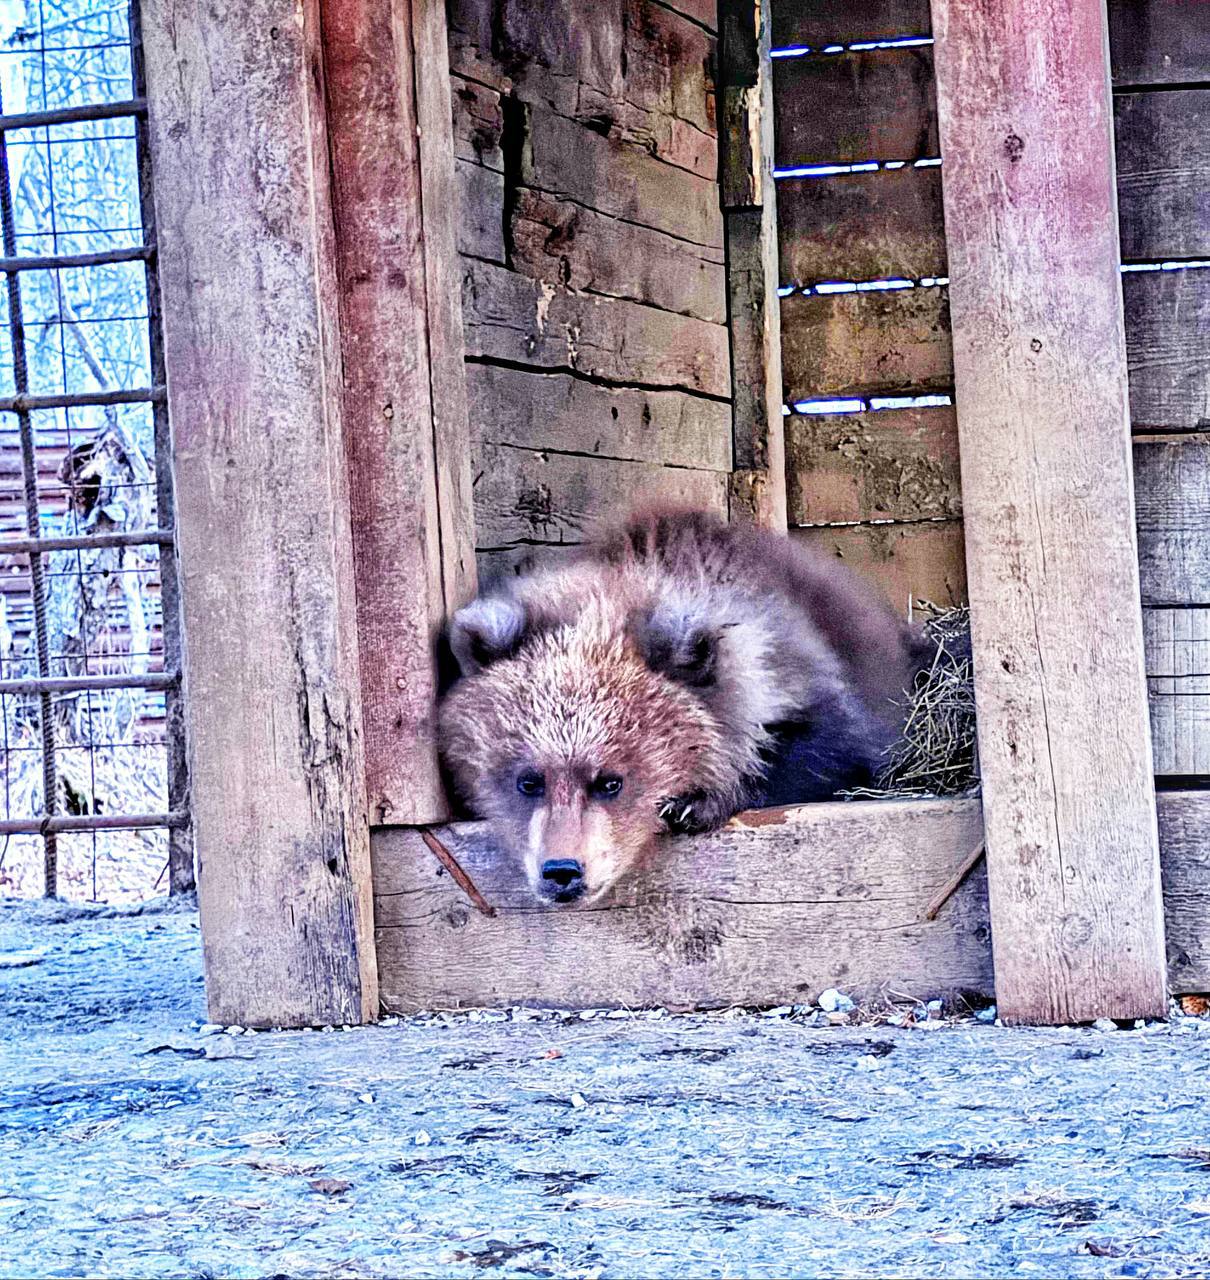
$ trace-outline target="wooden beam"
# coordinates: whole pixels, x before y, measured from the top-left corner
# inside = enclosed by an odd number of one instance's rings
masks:
[[[740,815],[717,835],[668,841],[651,867],[591,910],[560,912],[537,905],[521,870],[496,850],[482,824],[460,824],[437,832],[497,914],[490,919],[475,909],[414,831],[386,830],[374,833],[376,909],[385,1009],[528,1003],[558,1006],[668,1005],[677,1007],[780,1004],[807,1001],[833,985],[862,996],[884,991],[919,997],[962,991],[990,994],[992,983],[985,892],[981,871],[974,872],[932,922],[924,919],[930,902],[982,839],[979,803],[971,801],[832,803]]]
[[[841,560],[879,588],[898,614],[908,617],[915,601],[928,601],[943,607],[967,603],[967,588],[963,526],[960,518],[944,519],[930,518],[920,521],[870,521],[837,525],[791,528],[790,536]]]
[[[459,275],[454,245],[455,201],[451,110],[443,9],[429,0],[323,0],[323,38],[340,279],[346,435],[351,486],[368,799],[372,822],[432,823],[448,816],[437,757],[434,715],[437,687],[435,637],[447,613],[474,594],[473,526]]]
[[[1016,0],[992,6],[975,0],[933,0],[955,372],[998,1003],[1006,1020],[1044,1023],[1165,1014],[1164,941],[1134,517],[1104,0]]]
[[[991,995],[993,988],[986,877],[981,865],[974,868],[929,922],[927,912],[979,844],[983,831],[978,799],[823,804],[740,815],[716,835],[668,841],[650,870],[591,910],[561,912],[537,906],[519,868],[494,849],[482,824],[460,824],[438,832],[497,915],[481,915],[415,831],[375,831],[373,842],[378,937],[384,1008],[397,1009],[520,1004],[573,1007],[665,1005],[678,1007],[759,1006],[806,1002],[833,985],[859,997],[929,998],[954,993]],[[1163,792],[1158,805],[1171,982],[1177,992],[1210,990],[1210,791]]]
[[[776,162],[779,169],[820,164],[846,164],[873,161],[913,161],[938,155],[936,107],[931,49],[927,46],[845,52],[835,55],[777,59],[773,62],[776,102]]]
[[[718,6],[721,113],[719,135],[720,179],[726,249],[734,455],[731,500],[732,518],[784,531],[787,523],[782,399],[780,309],[777,292],[778,274],[776,194],[773,178],[773,91],[769,57],[770,29],[769,4],[763,0],[721,0]]]
[[[957,431],[953,408],[945,406],[846,414],[789,415],[785,420],[789,516],[792,526],[809,526],[879,520],[918,521],[952,519],[962,514]]]
[[[313,1],[251,0],[235,9],[147,0],[143,9],[167,365],[175,459],[198,891],[211,1020],[257,1026],[359,1022],[377,1012],[348,487],[342,436],[340,349],[317,7]]]

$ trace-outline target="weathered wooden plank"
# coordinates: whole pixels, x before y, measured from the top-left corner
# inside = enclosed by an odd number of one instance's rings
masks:
[[[1173,441],[1139,441],[1134,446],[1135,503],[1143,603],[1150,606],[1169,607],[1210,606],[1210,441],[1185,439]]]
[[[447,613],[468,602],[476,594],[475,542],[464,361],[465,348],[454,220],[458,206],[457,186],[453,171],[452,113],[445,5],[439,0],[411,0],[416,106],[422,198],[425,215],[425,274],[430,336],[429,351],[443,589]]]
[[[501,4],[486,0],[454,0],[449,6],[451,66],[463,77],[619,139],[666,163],[713,181],[717,165],[711,68],[714,54],[714,37],[691,19],[649,0],[634,0],[586,6],[575,0],[557,0],[548,4]]]
[[[480,550],[492,557],[484,563],[494,571],[521,563],[538,550],[580,544],[631,507],[655,499],[702,508],[727,515],[727,474],[547,450],[539,451],[499,444],[477,444],[473,451],[477,524]]]
[[[923,47],[857,51],[834,56],[777,59],[773,60],[777,167],[782,168],[819,163],[851,163],[874,160],[913,160],[938,155],[937,120],[931,50]]]
[[[772,79],[769,64],[769,8],[759,0],[719,0],[719,44],[721,111],[720,138],[720,183],[726,247],[735,472],[731,482],[731,519],[783,531],[786,527],[786,467],[781,395],[782,385],[778,279],[776,190],[772,175],[773,155]]]
[[[1122,254],[1125,259],[1149,260],[1168,258],[1210,256],[1210,151],[1205,142],[1210,133],[1210,89],[1197,91],[1148,92],[1119,95],[1114,100],[1118,195]],[[1210,47],[1205,74],[1210,79]]]
[[[575,289],[635,301],[720,324],[725,323],[727,311],[723,250],[697,246],[663,232],[593,211],[582,204],[525,188],[513,189],[510,207],[511,267],[525,274]]]
[[[790,523],[801,526],[876,519],[915,520],[960,516],[961,499],[956,418],[952,408],[934,407],[832,415],[789,416],[785,422]]]
[[[486,442],[616,459],[724,472],[731,472],[731,409],[726,403],[670,390],[617,389],[600,386],[566,374],[471,363],[467,369],[471,414],[478,438]]]
[[[717,0],[656,0],[657,4],[682,15],[711,32],[717,32]]]
[[[237,10],[151,1],[143,6],[170,402],[173,425],[184,618],[188,645],[186,712],[190,729],[192,809],[198,849],[198,886],[210,1017],[254,1026],[357,1022],[376,1016],[377,1000],[348,483],[343,444],[338,296],[330,205],[323,87],[311,70],[322,63],[318,6],[275,0],[250,0]]]
[[[905,290],[785,297],[781,304],[783,381],[786,401],[885,391],[943,391],[952,386],[953,364],[947,294],[943,288],[930,287]]]
[[[1210,607],[1177,609],[1145,609],[1143,613],[1154,765],[1157,776],[1210,775]]]
[[[459,218],[456,227],[456,246],[459,253],[504,265],[507,257],[504,233],[505,182],[501,172],[458,158],[455,163]]]
[[[336,248],[341,280],[345,428],[354,537],[367,793],[376,819],[431,821],[445,813],[433,726],[436,674],[430,659],[431,638],[444,612],[431,401],[424,231],[414,100],[410,6],[351,3],[325,11],[323,31],[334,208],[341,232]],[[372,61],[366,55],[370,47],[385,53]]]
[[[830,986],[869,996],[885,990],[925,998],[952,992],[990,993],[992,980],[983,876],[977,869],[931,923],[923,919],[929,902],[983,838],[978,801],[932,801],[919,803],[826,804],[742,815],[717,835],[668,842],[645,876],[623,884],[598,909],[560,912],[538,908],[521,872],[496,851],[477,823],[444,828],[439,833],[498,914],[491,919],[475,911],[414,833],[399,830],[375,832],[374,857],[384,1007],[405,1010],[473,1004],[707,1007],[805,1002]]]
[[[842,560],[881,590],[896,611],[907,617],[914,601],[926,601],[946,607],[968,601],[962,520],[927,520],[917,522],[892,522],[791,528],[791,536]]]
[[[454,144],[456,158],[502,172],[505,166],[501,143],[504,127],[504,119],[500,91],[456,75],[451,75]]]
[[[998,1006],[1008,1021],[1048,1022],[1163,1015],[1166,1009],[1163,925],[1133,508],[1109,85],[1103,0],[1019,0],[991,7],[974,0],[934,0],[955,370]],[[1107,634],[1115,641],[1089,648],[1089,637]]]
[[[1157,798],[1170,984],[1174,991],[1203,993],[1210,990],[1210,819],[1210,792],[1203,790],[1161,792]]]
[[[460,824],[441,833],[498,913],[492,920],[476,912],[412,831],[376,831],[373,846],[378,937],[385,1007],[399,1010],[484,1005],[717,1007],[738,1004],[756,1006],[805,1001],[832,985],[857,994],[925,998],[948,993],[991,994],[992,976],[984,871],[977,866],[932,922],[922,920],[928,903],[982,836],[979,800],[832,804],[741,815],[718,835],[669,841],[644,880],[620,887],[600,910],[558,912],[534,907],[520,873],[493,849],[479,824]],[[1210,981],[1210,792],[1178,790],[1157,796],[1170,981],[1176,992],[1205,992]],[[770,896],[770,883],[789,888]]]
[[[1210,36],[1207,29],[1205,8],[1202,0],[1109,0],[1108,7],[1112,73],[1115,84],[1160,84],[1207,80],[1210,76]]]
[[[451,265],[437,262],[443,252],[453,259],[454,220],[448,75],[434,71],[440,49],[421,67],[412,50],[420,48],[430,0],[382,5],[355,1],[325,13],[324,37],[335,212],[338,220],[346,432],[351,484],[368,797],[374,821],[430,822],[447,814],[436,750],[433,710],[437,685],[433,640],[446,613],[473,589],[473,543],[470,538],[468,436],[460,316],[441,318],[450,305],[442,295]],[[431,80],[440,100],[422,126],[423,78]],[[464,500],[461,535],[448,505]],[[444,126],[446,146],[431,135]]]
[[[716,249],[722,245],[722,228],[716,172],[708,177],[665,163],[631,142],[557,114],[540,104],[525,110],[525,141],[521,151],[520,184],[577,201],[596,211],[656,229],[698,245]]]
[[[851,0],[840,7],[831,0],[782,0],[773,4],[773,42],[775,47],[806,46],[820,49],[834,44],[927,35],[931,33],[931,18],[928,0]]]
[[[886,390],[944,390],[953,384],[953,357],[946,288],[916,288],[910,290],[803,297],[799,295],[782,298],[783,376],[787,401]],[[1130,412],[1134,431],[1203,430],[1210,421],[1210,349],[1201,336],[1210,330],[1210,270],[1127,273],[1122,277],[1130,389]]]
[[[1131,415],[1135,430],[1189,430],[1210,428],[1210,345],[1205,338],[1210,332],[1210,269],[1165,272],[1127,273],[1122,280],[1129,362]]]
[[[906,277],[912,279],[946,274],[946,261],[940,167],[912,168],[819,178],[781,179],[778,184],[780,279],[783,284],[844,280],[861,281]]]
[[[603,198],[597,191],[579,189],[574,200],[523,186],[520,158],[526,144],[524,137],[513,140],[519,166],[505,176],[502,142],[504,116],[499,92],[454,77],[455,139],[459,157],[458,173],[465,217],[459,227],[459,248],[465,253],[503,263],[527,275],[575,288],[638,301],[723,324],[727,315],[722,247],[689,246],[679,232],[672,234],[589,207]],[[597,183],[608,186],[612,177],[607,170],[594,176]],[[528,115],[522,109],[516,118],[523,133]]]
[[[491,264],[468,261],[464,278],[463,296],[467,355],[544,368],[567,369],[620,384],[679,388],[725,398],[729,395],[726,328],[720,325],[623,300],[578,293],[527,278]]]

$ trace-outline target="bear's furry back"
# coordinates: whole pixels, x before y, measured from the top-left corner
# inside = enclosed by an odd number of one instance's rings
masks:
[[[926,655],[919,631],[895,615],[874,587],[835,560],[770,531],[728,525],[709,513],[657,509],[635,516],[588,551],[588,560],[652,565],[680,591],[700,592],[707,611],[728,619],[736,634],[735,667],[713,696],[714,711],[740,732],[764,737],[762,773],[749,793],[752,804],[782,804],[821,799],[870,780],[901,730],[909,691]]]
[[[512,579],[494,598],[525,618],[515,643],[593,622],[623,630],[649,667],[693,691],[715,720],[727,749],[732,784],[695,798],[694,826],[714,826],[743,804],[781,804],[821,799],[869,780],[900,728],[905,695],[919,666],[920,650],[912,632],[868,585],[834,561],[813,554],[782,535],[730,526],[702,512],[664,510],[639,514],[558,566]]]

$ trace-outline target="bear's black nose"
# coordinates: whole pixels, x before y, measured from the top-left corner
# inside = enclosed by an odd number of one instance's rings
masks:
[[[554,859],[543,862],[540,874],[557,901],[569,901],[579,896],[584,891],[583,868],[578,861],[567,859]]]

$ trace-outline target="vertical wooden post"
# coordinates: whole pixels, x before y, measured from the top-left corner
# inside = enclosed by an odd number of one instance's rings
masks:
[[[768,0],[719,0],[719,131],[721,199],[724,217],[730,342],[734,456],[731,495],[732,517],[785,531],[787,524],[778,280],[776,197],[773,176],[773,113]]]
[[[1014,1022],[1058,1023],[1109,1017],[1161,1016],[1166,1012],[1165,957],[1135,531],[1104,0],[933,0],[957,400],[997,994],[1002,1016]]]
[[[171,422],[174,437],[192,787],[202,931],[211,1019],[257,1026],[355,1022],[376,1016],[377,998],[347,475],[342,435],[340,353],[317,0],[263,0],[182,6],[167,0],[144,0],[143,13]]]
[[[324,50],[340,272],[346,431],[349,455],[368,790],[371,823],[430,823],[448,817],[437,761],[434,719],[436,697],[435,638],[446,612],[464,602],[476,589],[460,291],[453,235],[458,202],[454,184],[452,121],[444,6],[434,0],[322,0]]]

